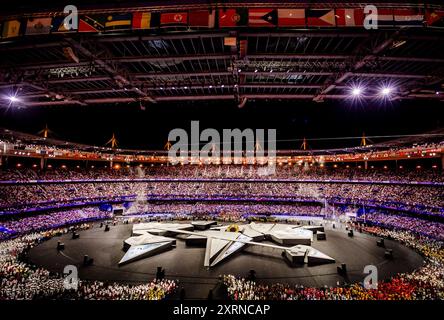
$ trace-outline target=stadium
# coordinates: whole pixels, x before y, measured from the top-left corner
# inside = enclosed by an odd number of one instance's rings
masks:
[[[438,1],[407,2],[379,0],[371,4],[358,1],[147,1],[91,1],[34,3],[24,0],[17,6],[5,7],[0,16],[0,300],[361,300],[442,300],[444,296],[444,58],[444,6]]]

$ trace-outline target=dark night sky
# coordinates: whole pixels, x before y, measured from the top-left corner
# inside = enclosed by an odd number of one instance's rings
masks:
[[[239,128],[276,128],[278,140],[310,138],[341,137],[360,136],[364,130],[367,136],[384,135],[399,135],[420,133],[444,127],[444,110],[442,102],[424,101],[417,102],[407,101],[388,103],[373,102],[368,104],[337,103],[327,102],[318,104],[305,101],[249,101],[243,109],[238,109],[234,103],[228,101],[214,102],[184,103],[161,103],[149,105],[145,111],[140,110],[137,104],[78,107],[55,107],[0,110],[0,127],[36,134],[47,124],[54,133],[53,137],[75,142],[103,146],[114,131],[119,141],[119,146],[123,148],[150,149],[162,149],[170,130],[176,128],[183,128],[190,132],[190,120],[200,120],[200,129],[214,128],[220,131],[224,128],[230,129]],[[359,145],[359,139],[351,141],[310,141],[310,147],[314,149],[340,147]],[[280,142],[277,149],[299,149],[301,142]]]

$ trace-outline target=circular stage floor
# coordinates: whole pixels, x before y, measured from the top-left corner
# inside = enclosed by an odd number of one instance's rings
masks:
[[[96,224],[93,228],[80,232],[80,239],[72,240],[70,234],[53,238],[33,248],[29,254],[30,261],[51,271],[62,273],[65,266],[69,264],[79,266],[79,279],[137,283],[150,281],[155,277],[156,269],[159,265],[166,270],[166,278],[180,280],[180,288],[184,288],[186,299],[207,299],[209,290],[216,288],[219,275],[228,274],[245,277],[251,269],[256,271],[257,281],[263,283],[291,283],[319,287],[326,285],[333,286],[347,282],[362,282],[365,276],[363,272],[364,266],[371,264],[377,266],[379,279],[386,279],[398,273],[411,271],[423,265],[423,259],[419,254],[395,241],[385,240],[386,248],[392,248],[394,257],[391,261],[384,258],[385,248],[377,247],[376,242],[378,238],[356,232],[354,238],[349,238],[345,229],[326,229],[327,241],[313,241],[312,246],[335,259],[336,263],[312,266],[291,267],[281,255],[281,250],[265,247],[251,246],[209,270],[203,266],[205,251],[204,247],[188,247],[183,240],[177,239],[176,247],[168,251],[118,267],[118,263],[124,254],[123,241],[131,236],[132,225],[123,224],[112,226],[110,231],[106,232]],[[337,274],[336,267],[341,263],[346,263],[348,272],[347,279]],[[94,265],[86,267],[81,266],[85,253],[94,259]],[[65,249],[59,253],[56,249],[57,241],[65,242]]]

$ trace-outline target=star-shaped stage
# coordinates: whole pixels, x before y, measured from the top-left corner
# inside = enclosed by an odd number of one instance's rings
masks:
[[[292,265],[305,264],[335,263],[335,259],[311,247],[314,234],[319,233],[325,237],[323,226],[307,226],[272,223],[254,223],[238,225],[223,226],[217,225],[217,221],[195,221],[190,224],[182,223],[164,223],[156,222],[142,223],[133,225],[132,236],[124,241],[125,254],[118,264],[121,265],[152,256],[175,247],[176,239],[185,240],[187,245],[206,245],[205,256],[203,264],[207,267],[212,267],[229,258],[246,247],[251,245],[275,248],[282,251],[283,255],[287,258]],[[275,242],[271,243],[264,242],[265,240]]]

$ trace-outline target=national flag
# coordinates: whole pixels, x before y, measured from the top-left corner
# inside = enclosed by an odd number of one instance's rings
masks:
[[[307,21],[307,25],[313,27],[334,27],[336,22],[335,19],[335,13],[333,9],[309,9],[306,11]]]
[[[51,32],[52,33],[63,33],[77,31],[77,29],[73,29],[69,30],[65,27],[65,16],[58,16],[60,17],[55,17],[52,19]]]
[[[252,8],[254,9],[249,9],[248,18],[248,25],[252,27],[273,27],[277,26],[278,20],[278,13],[276,9]]]
[[[245,8],[240,8],[238,9],[220,9],[218,13],[219,13],[219,27],[229,27],[246,26],[248,22],[248,16],[247,9]]]
[[[336,9],[336,23],[338,27],[346,27],[363,26],[364,18],[364,13],[363,9]]]
[[[20,35],[20,31],[21,21],[19,20],[8,20],[3,23],[2,36],[4,38],[9,38],[16,37]]]
[[[169,12],[165,13],[161,13],[160,20],[160,27],[176,26],[180,26],[187,25],[188,23],[188,13],[186,12]]]
[[[216,11],[214,10],[208,11],[210,10],[193,10],[189,12],[189,22],[188,22],[190,27],[197,27],[214,28],[215,24],[215,15]]]
[[[278,9],[278,25],[281,27],[294,27],[298,26],[301,27],[306,25],[305,13],[305,9]]]
[[[160,21],[160,16],[158,13],[146,12],[135,12],[134,14],[133,12],[132,27],[134,29],[148,29],[153,28],[159,25]]]
[[[105,27],[105,20],[103,16],[90,16],[84,15],[86,16],[80,16],[79,19],[78,31],[81,32],[100,32],[104,31]]]
[[[424,24],[424,13],[419,9],[394,9],[394,22],[396,26],[411,26],[409,27],[415,26],[422,27]]]
[[[379,26],[383,26],[392,27],[394,26],[394,22],[393,9],[378,9],[377,14],[378,27]]]
[[[125,13],[123,14],[111,14],[106,17],[105,28],[105,30],[123,30],[130,29],[131,27],[131,17],[132,19],[131,13]]]
[[[444,27],[444,10],[427,10],[426,14],[426,18],[427,26],[440,27]]]
[[[52,18],[29,18],[27,22],[26,30],[25,35],[30,35],[49,34],[51,29]]]

